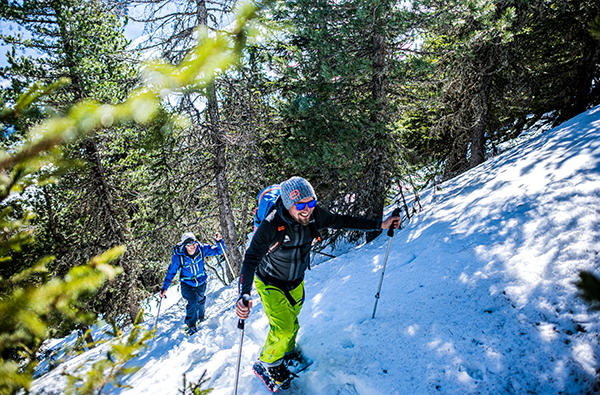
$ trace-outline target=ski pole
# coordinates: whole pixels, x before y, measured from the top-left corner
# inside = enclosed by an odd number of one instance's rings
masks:
[[[162,302],[163,297],[160,297],[160,301],[159,303],[158,310],[155,322],[154,330],[156,330],[160,313],[160,310]]]
[[[221,242],[223,250],[223,255],[224,255],[227,266],[233,277],[235,277],[234,273],[229,262],[228,257],[227,259],[227,254],[225,252],[225,247],[224,242],[222,239]]]
[[[387,233],[389,237],[389,239],[385,257],[378,289],[377,293],[375,296],[376,299],[373,312],[372,318],[376,317],[375,316],[378,301],[380,297],[380,292],[383,280],[389,252],[392,239],[394,235],[394,226],[393,228],[394,223],[392,223],[389,228]],[[392,217],[396,217],[400,215],[400,209],[396,208],[392,213]]]
[[[239,376],[241,361],[242,349],[244,334],[245,320],[239,319],[238,322],[238,328],[241,329],[240,342],[238,357],[236,377],[234,395],[237,395]],[[245,293],[242,297],[243,304],[247,307],[249,304],[250,296]]]

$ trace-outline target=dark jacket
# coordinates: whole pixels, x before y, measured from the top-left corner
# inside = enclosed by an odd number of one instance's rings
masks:
[[[207,275],[204,266],[204,257],[219,255],[223,254],[224,250],[221,246],[221,243],[217,243],[217,246],[196,242],[197,247],[193,256],[189,256],[186,251],[184,246],[181,244],[176,245],[173,249],[172,259],[165,278],[162,289],[164,290],[168,289],[178,270],[180,270],[180,281],[192,286],[196,287],[207,281]]]
[[[263,221],[258,228],[246,253],[242,265],[240,280],[240,294],[250,294],[254,273],[265,283],[291,289],[301,282],[310,261],[310,251],[316,230],[326,228],[371,231],[381,230],[382,221],[378,220],[335,214],[316,206],[313,211],[311,219],[313,225],[302,226],[291,217],[283,205],[280,197],[275,204],[275,208]]]

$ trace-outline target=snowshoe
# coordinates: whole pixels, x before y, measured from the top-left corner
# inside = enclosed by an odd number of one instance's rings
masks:
[[[299,373],[307,369],[313,362],[305,358],[299,350],[294,350],[283,357],[283,362],[293,374]]]
[[[184,328],[184,332],[185,336],[189,336],[188,337],[194,334],[198,331],[198,329],[196,325],[192,326],[187,326]]]
[[[291,380],[296,376],[288,370],[287,366],[283,363],[275,367],[267,368],[260,362],[256,362],[253,366],[253,371],[263,382],[270,392],[275,393],[280,389],[289,389]]]

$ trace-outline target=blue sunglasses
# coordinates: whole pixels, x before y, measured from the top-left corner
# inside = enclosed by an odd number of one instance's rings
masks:
[[[307,205],[309,208],[313,208],[316,206],[317,202],[317,200],[314,200],[306,203],[296,203],[294,204],[297,210],[300,211],[304,210]]]

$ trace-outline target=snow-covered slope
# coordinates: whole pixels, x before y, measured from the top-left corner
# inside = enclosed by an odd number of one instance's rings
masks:
[[[598,313],[589,313],[585,304],[577,297],[575,284],[580,270],[600,271],[600,111],[597,107],[521,145],[442,185],[442,191],[428,191],[422,195],[423,210],[393,237],[376,316],[371,318],[388,241],[385,233],[369,244],[346,248],[338,258],[317,262],[306,276],[306,301],[300,316],[299,344],[306,356],[316,362],[293,383],[289,394],[458,394],[583,394],[600,392],[595,382],[600,349]],[[197,335],[187,339],[181,333],[184,311],[177,289],[169,290],[170,307],[163,304],[156,336],[143,355],[133,362],[142,368],[125,381],[133,388],[115,390],[119,394],[178,394],[184,372],[189,380],[197,380],[206,369],[214,395],[233,393],[240,334],[233,308],[236,297],[236,286],[220,287],[213,280],[208,298],[208,318]],[[246,325],[238,394],[268,394],[251,369],[268,331],[268,322],[255,293],[255,307]],[[36,380],[33,390],[61,393],[60,367]],[[67,363],[72,367],[98,351],[93,350]]]

